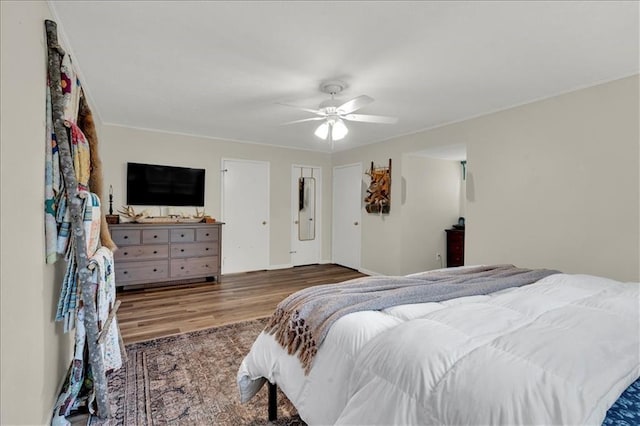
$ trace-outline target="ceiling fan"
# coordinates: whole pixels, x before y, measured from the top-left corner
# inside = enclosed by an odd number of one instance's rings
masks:
[[[315,117],[283,123],[285,125],[311,121],[323,121],[315,131],[315,135],[322,139],[334,141],[341,140],[347,135],[348,131],[344,121],[350,121],[371,123],[394,124],[399,120],[395,117],[361,114],[353,114],[353,112],[374,101],[371,97],[364,95],[359,96],[345,102],[342,102],[335,99],[335,95],[345,89],[346,83],[336,80],[332,80],[321,83],[320,90],[331,95],[331,99],[324,101],[320,104],[318,109],[310,109],[287,104],[280,104],[319,115]]]

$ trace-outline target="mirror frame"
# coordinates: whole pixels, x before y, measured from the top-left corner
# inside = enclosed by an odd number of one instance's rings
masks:
[[[301,241],[309,241],[315,239],[316,229],[315,223],[316,205],[316,183],[314,177],[300,177],[298,181],[298,239]]]

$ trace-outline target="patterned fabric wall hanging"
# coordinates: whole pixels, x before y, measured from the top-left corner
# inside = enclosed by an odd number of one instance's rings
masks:
[[[365,173],[370,177],[371,181],[368,189],[366,198],[364,200],[366,204],[365,208],[368,213],[386,214],[390,213],[391,193],[391,169],[392,161],[390,158],[388,167],[375,167],[373,160],[371,163],[371,168]]]

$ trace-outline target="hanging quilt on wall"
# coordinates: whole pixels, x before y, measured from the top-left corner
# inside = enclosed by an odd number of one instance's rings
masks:
[[[51,82],[47,78],[46,101],[46,132],[45,155],[45,225],[46,263],[55,263],[58,258],[57,244],[59,223],[57,219],[57,211],[62,199],[65,195],[64,186],[64,181],[61,177],[59,154],[57,139],[53,127],[53,122],[51,102]],[[77,112],[79,107],[81,88],[80,82],[76,75],[69,56],[65,54],[61,68],[61,85],[63,96],[63,103],[64,119],[75,124],[77,118]]]
[[[46,263],[55,263],[62,254],[67,263],[55,319],[64,323],[64,332],[75,330],[75,346],[73,359],[54,410],[52,425],[69,425],[65,417],[82,405],[105,419],[109,415],[106,371],[120,368],[122,364],[122,347],[115,313],[117,309],[112,248],[115,248],[104,223],[99,194],[92,192],[91,183],[100,191],[102,187],[101,165],[97,155],[97,138],[92,117],[71,60],[58,43],[56,22],[45,20],[45,28],[47,33],[48,65],[46,103],[45,225]]]
[[[63,96],[63,115],[71,130],[70,136],[73,159],[80,190],[86,190],[90,188],[101,200],[103,193],[101,161],[98,154],[98,140],[93,117],[70,57],[66,54],[62,60],[61,71],[61,85]],[[58,242],[64,215],[57,212],[63,203],[65,195],[64,181],[61,177],[59,153],[57,138],[53,129],[50,82],[48,79],[46,93],[46,129],[45,162],[45,239],[46,263],[55,263],[59,258],[58,254],[64,254],[64,250],[60,250]],[[106,222],[103,218],[100,230],[100,239],[102,244],[113,251],[117,248],[112,239]]]

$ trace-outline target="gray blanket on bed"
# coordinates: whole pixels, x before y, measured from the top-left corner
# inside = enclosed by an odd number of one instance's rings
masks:
[[[460,297],[487,294],[511,287],[517,287],[533,283],[558,271],[542,269],[531,270],[518,268],[512,265],[493,265],[458,269],[432,271],[408,276],[372,276],[354,279],[342,283],[322,285],[306,288],[291,295],[279,303],[275,311],[268,321],[265,331],[275,335],[276,340],[291,354],[296,353],[305,370],[305,374],[309,372],[314,358],[330,327],[341,317],[350,313],[368,310],[380,310],[397,305],[430,302],[437,302]]]

